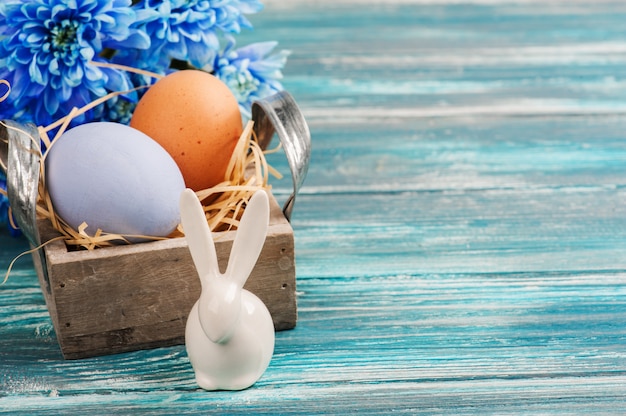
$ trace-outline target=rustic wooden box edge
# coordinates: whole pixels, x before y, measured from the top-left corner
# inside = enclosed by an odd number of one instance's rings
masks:
[[[62,353],[67,360],[180,344],[184,342],[184,331],[187,314],[200,294],[200,284],[184,237],[166,240],[85,251],[69,251],[64,242],[57,240],[44,247],[48,280],[47,282],[38,256],[32,255],[35,266]],[[274,197],[270,194],[270,224],[266,241],[258,261],[245,287],[262,299],[270,311],[276,331],[295,328],[297,318],[294,235],[291,226],[284,216]],[[221,269],[225,268],[235,231],[213,233]],[[43,242],[58,235],[47,220],[40,220],[38,226]]]

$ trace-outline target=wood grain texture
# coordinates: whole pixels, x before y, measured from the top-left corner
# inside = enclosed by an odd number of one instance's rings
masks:
[[[239,392],[205,392],[197,389],[183,346],[64,362],[31,264],[23,260],[0,291],[0,413],[51,414],[142,414],[498,414],[623,414],[626,399],[626,5],[623,1],[542,0],[342,0],[311,2],[269,0],[263,12],[251,18],[255,32],[243,33],[238,44],[273,39],[292,52],[283,83],[298,101],[311,128],[313,143],[312,166],[293,213],[298,293],[298,327],[277,334],[275,355],[266,373],[252,388]],[[0,255],[4,264],[25,248],[25,243],[1,236]],[[274,193],[284,200],[290,191],[290,180],[274,181]],[[285,157],[270,154],[271,165],[288,174]]]

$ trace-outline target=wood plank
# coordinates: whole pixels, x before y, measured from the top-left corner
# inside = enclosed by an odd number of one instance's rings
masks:
[[[242,33],[237,44],[276,39],[292,52],[283,82],[303,109],[313,135],[312,165],[294,212],[299,321],[296,329],[277,333],[275,354],[265,375],[251,388],[241,392],[205,392],[198,389],[182,346],[67,362],[62,360],[33,270],[21,262],[0,294],[0,412],[101,414],[103,407],[112,413],[379,414],[622,414],[626,398],[626,207],[624,189],[626,98],[626,3],[621,1],[551,0],[341,0],[316,2],[267,0],[264,12],[251,17],[256,30]],[[23,249],[0,235],[0,258],[5,262]],[[291,190],[289,179],[272,182],[279,201]],[[271,164],[288,175],[283,155],[270,155]]]

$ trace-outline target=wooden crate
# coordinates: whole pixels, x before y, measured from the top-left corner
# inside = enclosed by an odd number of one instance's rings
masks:
[[[32,256],[62,352],[67,360],[184,343],[184,332],[188,313],[200,294],[200,283],[184,237],[166,240],[98,249],[90,251],[69,251],[64,242],[58,241],[45,246],[47,280],[38,256]],[[293,231],[274,198],[270,195],[270,224],[266,241],[256,266],[246,284],[245,288],[256,294],[267,306],[272,316],[276,331],[294,328],[297,319],[295,265]],[[225,269],[235,231],[213,233],[221,270]],[[47,221],[39,221],[38,226],[43,242],[58,235]]]

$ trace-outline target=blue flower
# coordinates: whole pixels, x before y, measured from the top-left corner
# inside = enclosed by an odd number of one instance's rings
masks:
[[[127,52],[131,59],[155,70],[156,67],[167,68],[172,59],[190,62],[192,66],[201,67],[212,61],[220,49],[219,35],[239,33],[242,28],[252,28],[251,24],[244,15],[260,11],[263,6],[258,0],[147,0],[137,3],[134,7],[137,13],[137,22],[135,26],[148,34],[152,42],[148,50]]]
[[[150,40],[146,34],[130,27],[137,19],[130,0],[45,0],[22,1],[11,0],[0,3],[0,78],[11,82],[12,90],[8,99],[0,105],[0,118],[11,118],[22,121],[32,121],[39,125],[46,125],[66,115],[74,107],[80,107],[112,91],[129,89],[131,85],[125,72],[109,68],[102,68],[88,64],[92,60],[104,60],[98,56],[103,50],[121,48],[148,48]],[[81,122],[101,116],[102,108],[75,120]]]
[[[126,96],[118,96],[110,99],[105,102],[102,117],[103,121],[115,122],[123,124],[129,124],[135,107],[137,103],[137,99],[132,99]]]
[[[226,84],[234,94],[238,101],[243,116],[249,118],[252,102],[266,97],[282,90],[283,87],[279,80],[282,79],[282,71],[290,52],[284,50],[272,53],[278,42],[265,42],[255,43],[234,50],[235,43],[232,38],[227,47],[215,60],[212,67],[204,67]]]

